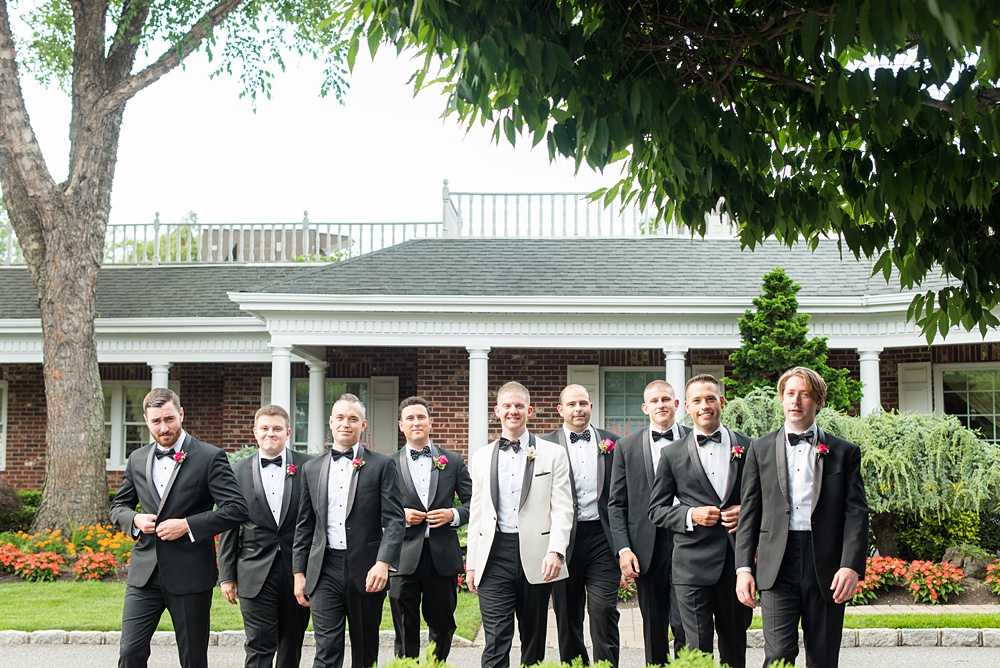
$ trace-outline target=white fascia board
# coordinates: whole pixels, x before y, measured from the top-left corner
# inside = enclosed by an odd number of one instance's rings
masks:
[[[240,333],[263,333],[267,330],[258,318],[240,316],[220,318],[205,317],[191,318],[95,318],[95,327],[97,334],[167,334]],[[0,335],[41,334],[41,323],[39,318],[31,319],[0,319]]]

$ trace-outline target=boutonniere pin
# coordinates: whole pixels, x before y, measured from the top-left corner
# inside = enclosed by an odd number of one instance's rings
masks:
[[[174,454],[172,458],[178,467],[184,462],[187,457],[187,453],[183,451],[179,451]]]
[[[615,443],[610,439],[604,439],[599,445],[600,453],[606,455],[613,451],[615,447]]]
[[[731,459],[733,460],[742,458],[744,452],[744,448],[739,445],[734,445],[731,449]]]
[[[359,458],[355,458],[352,462],[352,467],[353,465],[354,470],[359,470],[363,465],[364,467],[365,462],[363,459]]]
[[[295,475],[297,470],[294,464],[288,464],[286,468],[286,474],[290,477]]]
[[[819,457],[827,456],[829,450],[828,446],[824,443],[818,443],[816,447],[816,452]]]
[[[448,460],[445,455],[441,455],[433,460],[435,468],[442,470],[447,466]]]
[[[535,459],[536,449],[534,446],[528,446],[525,450],[527,458],[530,461]]]

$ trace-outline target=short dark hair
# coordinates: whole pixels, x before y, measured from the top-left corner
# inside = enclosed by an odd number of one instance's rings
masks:
[[[399,416],[401,420],[402,412],[405,408],[412,406],[417,405],[423,406],[426,411],[428,416],[430,416],[430,410],[428,402],[423,397],[417,396],[411,396],[404,399],[399,405]]]
[[[588,402],[592,401],[591,400],[590,393],[589,389],[582,385],[578,384],[571,384],[562,389],[559,396],[559,400],[560,406],[564,401],[564,397],[567,392],[575,389],[582,390],[586,393]]]
[[[698,374],[688,380],[685,386],[685,391],[692,385],[696,383],[706,383],[713,384],[720,395],[723,393],[720,381],[714,376],[710,374]]]
[[[366,419],[366,407],[359,397],[351,393],[344,393],[337,398],[333,405],[342,401],[359,405],[361,409],[362,419]],[[332,411],[331,416],[332,418]]]
[[[273,404],[269,404],[262,407],[257,410],[254,417],[254,425],[256,425],[258,419],[263,416],[275,416],[283,418],[287,427],[290,426],[290,418],[288,412],[281,406]]]
[[[168,388],[154,388],[144,397],[142,407],[144,416],[146,415],[147,409],[151,407],[158,408],[172,402],[178,410],[181,408],[180,400],[177,394]]]

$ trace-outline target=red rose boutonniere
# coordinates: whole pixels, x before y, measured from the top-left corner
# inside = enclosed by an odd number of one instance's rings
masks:
[[[359,458],[355,458],[352,462],[352,465],[355,470],[359,470],[365,463],[363,459]]]
[[[436,469],[442,470],[447,466],[448,460],[445,455],[441,455],[434,460],[434,465]]]
[[[607,455],[613,451],[615,447],[615,443],[610,439],[604,439],[599,445],[600,450],[601,454]]]
[[[744,448],[739,445],[734,445],[731,449],[731,459],[733,460],[742,458],[744,452]]]
[[[297,470],[294,464],[289,464],[286,468],[286,472],[289,477],[295,475]]]
[[[816,447],[816,452],[819,457],[827,456],[829,450],[828,446],[824,443],[818,443]]]
[[[178,467],[184,462],[187,457],[187,453],[183,451],[179,451],[174,454],[172,458]]]

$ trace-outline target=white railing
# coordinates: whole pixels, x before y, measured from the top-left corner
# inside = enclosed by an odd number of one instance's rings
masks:
[[[641,211],[637,205],[622,207],[615,201],[609,206],[590,201],[585,193],[490,193],[450,192],[447,179],[442,190],[442,220],[438,222],[376,222],[320,223],[310,221],[306,211],[301,222],[210,224],[194,221],[162,223],[157,213],[152,223],[109,224],[106,235],[104,264],[252,263],[323,262],[341,260],[370,253],[414,239],[445,237],[501,238],[506,237],[589,238],[657,236],[690,236],[690,232],[671,225],[652,226],[653,214]],[[23,265],[25,260],[6,216],[0,222],[0,265]],[[727,219],[716,215],[707,218],[707,236],[733,237],[736,231]]]

